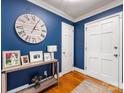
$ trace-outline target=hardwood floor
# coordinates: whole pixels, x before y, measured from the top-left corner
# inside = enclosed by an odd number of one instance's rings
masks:
[[[61,77],[59,81],[59,85],[57,85],[59,86],[55,85],[42,92],[39,93],[69,93],[77,86],[83,81],[89,79],[87,80],[91,80],[102,85],[106,86],[114,92],[112,93],[122,93],[124,92],[120,89],[118,89],[118,88],[103,82],[95,79],[91,77],[84,75],[76,71],[73,71]]]

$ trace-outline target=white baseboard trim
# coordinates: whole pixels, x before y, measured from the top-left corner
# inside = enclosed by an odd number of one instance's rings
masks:
[[[75,67],[73,67],[73,70],[77,71],[83,74],[86,74],[86,71],[82,69]]]
[[[6,93],[16,93],[16,92],[24,89],[29,87],[30,85],[29,84],[25,84],[25,85],[19,87],[11,90]]]
[[[63,73],[61,71],[59,74],[59,77],[62,77],[63,75]]]

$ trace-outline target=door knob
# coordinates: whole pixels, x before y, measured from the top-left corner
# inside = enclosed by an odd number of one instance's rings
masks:
[[[113,55],[116,57],[119,55],[115,54]]]
[[[119,47],[115,46],[114,49],[117,49]]]
[[[62,53],[65,54],[65,52]]]

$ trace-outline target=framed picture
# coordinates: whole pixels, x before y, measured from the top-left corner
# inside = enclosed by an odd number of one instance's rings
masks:
[[[51,61],[51,53],[44,53],[44,61],[46,62]]]
[[[34,62],[43,61],[43,51],[30,51],[29,55],[30,53],[30,62]]]
[[[23,66],[24,65],[29,64],[29,59],[28,55],[24,55],[26,56],[21,56],[21,61]]]
[[[3,68],[6,68],[20,65],[20,51],[18,50],[16,51],[3,51],[2,55],[3,53]]]

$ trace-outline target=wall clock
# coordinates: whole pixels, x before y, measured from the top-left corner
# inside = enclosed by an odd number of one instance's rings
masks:
[[[44,40],[47,34],[47,31],[45,23],[38,17],[32,14],[24,14],[20,16],[19,16],[16,21],[15,24],[15,28],[17,33],[20,38],[29,43],[33,43],[34,44],[39,43]]]

